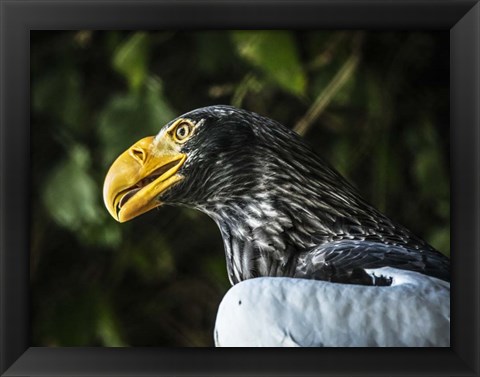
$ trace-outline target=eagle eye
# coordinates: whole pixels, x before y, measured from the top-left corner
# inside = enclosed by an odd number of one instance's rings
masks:
[[[190,122],[184,121],[180,121],[175,127],[173,134],[175,141],[181,143],[186,141],[186,140],[191,134],[193,130],[193,126]]]

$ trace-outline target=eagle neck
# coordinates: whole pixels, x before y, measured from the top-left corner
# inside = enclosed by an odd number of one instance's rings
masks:
[[[296,236],[291,219],[279,209],[275,209],[268,200],[256,201],[251,198],[242,198],[228,203],[216,204],[214,209],[202,210],[214,219],[220,229],[224,245],[229,278],[232,284],[251,278],[262,276],[293,276],[297,251],[304,246],[294,243],[291,236],[300,240],[300,235]]]

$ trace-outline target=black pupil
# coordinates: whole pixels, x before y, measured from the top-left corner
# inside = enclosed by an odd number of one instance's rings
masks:
[[[184,138],[186,136],[187,132],[187,126],[180,126],[178,130],[177,131],[177,136],[180,138]]]

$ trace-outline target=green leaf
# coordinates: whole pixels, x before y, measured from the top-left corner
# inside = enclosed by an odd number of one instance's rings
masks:
[[[89,163],[90,156],[88,150],[78,144],[71,149],[69,159],[60,163],[50,176],[45,184],[43,196],[45,206],[56,223],[73,231],[77,230],[85,223],[99,224],[97,198],[99,189],[93,180],[88,174],[86,170]]]
[[[306,88],[306,78],[293,37],[289,32],[283,31],[237,31],[232,33],[232,37],[240,56],[254,66],[262,70],[265,75],[283,89],[295,95],[304,95]]]
[[[113,56],[113,66],[120,74],[124,75],[129,84],[130,88],[134,90],[138,90],[144,82],[147,76],[149,52],[148,34],[142,32],[138,32],[134,34],[126,41],[119,46]]]
[[[120,331],[117,318],[109,299],[106,295],[98,302],[97,325],[97,335],[100,339],[104,347],[123,347],[127,345],[123,340]]]
[[[102,186],[94,180],[89,170],[90,164],[90,151],[79,144],[70,147],[70,154],[67,160],[61,162],[53,171],[47,179],[43,189],[43,203],[50,216],[58,225],[71,231],[81,243],[88,245],[96,245],[117,246],[121,241],[121,234],[117,224],[111,221],[102,202]]]
[[[146,80],[146,84],[142,90],[114,96],[101,112],[98,119],[98,126],[99,138],[102,143],[102,149],[104,157],[103,161],[106,169],[116,157],[128,147],[141,138],[148,136],[155,135],[164,125],[175,117],[175,113],[170,106],[164,97],[160,79],[156,77],[150,77]]]

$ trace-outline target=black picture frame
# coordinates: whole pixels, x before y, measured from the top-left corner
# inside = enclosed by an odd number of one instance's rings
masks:
[[[0,372],[5,376],[18,376],[181,375],[276,375],[455,375],[470,376],[479,375],[479,302],[479,243],[480,79],[480,3],[471,0],[393,1],[362,0],[312,1],[299,0],[269,1],[147,1],[143,0],[93,1],[0,0],[1,49],[0,128],[1,157],[0,220],[1,283],[0,290]],[[29,107],[29,43],[31,30],[74,30],[78,29],[110,30],[129,29],[204,29],[301,29],[450,30],[451,58],[451,179],[452,321],[451,348],[353,349],[237,349],[97,348],[30,348],[29,295],[29,177],[30,155]]]

